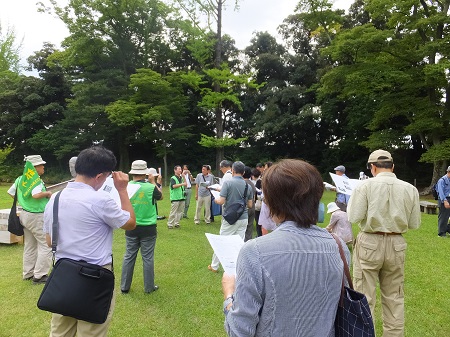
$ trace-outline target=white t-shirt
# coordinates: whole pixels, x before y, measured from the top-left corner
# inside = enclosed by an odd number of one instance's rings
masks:
[[[227,180],[231,180],[233,176],[232,177],[232,173],[231,170],[228,170],[224,175],[221,180],[221,185],[223,185]]]
[[[31,193],[32,197],[33,196],[43,191],[44,186],[42,182],[35,187],[34,187]],[[12,196],[14,197],[16,192],[16,184],[14,184],[8,189],[7,193]]]

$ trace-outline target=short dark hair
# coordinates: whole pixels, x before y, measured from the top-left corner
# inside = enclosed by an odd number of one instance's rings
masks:
[[[252,174],[255,178],[259,178],[261,174],[261,172],[256,168],[251,171],[251,176]]]
[[[273,164],[273,162],[269,161],[265,163],[265,164],[268,168],[272,166]]]
[[[101,146],[96,145],[89,148],[83,150],[78,154],[77,159],[75,165],[75,170],[77,174],[92,178],[96,176],[101,173],[113,171],[116,166],[117,162],[116,158],[113,153],[113,152]]]
[[[257,169],[259,167],[264,167],[264,164],[262,163],[257,163],[256,165]]]
[[[181,166],[179,165],[175,165],[174,168],[174,172],[179,166],[181,169]]]
[[[284,159],[273,165],[264,172],[262,184],[265,200],[270,210],[270,214],[275,216],[282,220],[287,220],[295,221],[298,227],[307,228],[318,222],[318,215],[319,203],[324,190],[322,177],[316,168],[312,165],[302,160],[290,159]]]
[[[245,164],[240,161],[237,161],[232,164],[232,169],[235,173],[240,174],[244,174],[245,168]]]
[[[246,166],[245,165],[243,177],[245,179],[250,179],[252,174],[252,171],[250,167]]]
[[[205,168],[208,170],[211,170],[211,166],[206,164],[201,166]]]

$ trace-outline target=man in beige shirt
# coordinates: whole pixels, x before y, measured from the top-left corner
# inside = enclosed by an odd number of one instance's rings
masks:
[[[348,217],[350,222],[359,224],[361,230],[357,237],[353,255],[353,279],[356,290],[366,294],[373,317],[376,300],[376,284],[380,283],[383,324],[383,337],[404,336],[404,263],[407,244],[402,235],[409,229],[415,229],[419,227],[421,221],[418,191],[414,186],[397,178],[393,172],[394,166],[391,154],[383,150],[376,150],[369,155],[368,166],[374,178],[366,180],[359,185],[353,192],[348,205]]]

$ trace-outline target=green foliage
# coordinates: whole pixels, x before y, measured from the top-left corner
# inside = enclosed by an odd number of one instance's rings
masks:
[[[2,149],[0,149],[0,164],[1,166],[4,162],[6,158],[11,152],[13,149],[14,148],[10,145],[8,145],[8,146]]]
[[[219,139],[215,137],[211,137],[203,134],[201,134],[201,139],[199,142],[199,144],[205,147],[210,148],[221,148],[238,145],[245,141],[246,141],[247,138],[240,138],[234,139],[228,136],[224,136],[223,138]]]
[[[450,139],[447,139],[441,143],[433,145],[428,151],[421,156],[420,161],[423,162],[433,163],[435,162],[446,161],[450,159]]]
[[[17,74],[21,71],[20,61],[20,56],[21,42],[17,44],[15,31],[14,27],[8,26],[5,33],[0,21],[0,73],[4,71],[11,71]]]

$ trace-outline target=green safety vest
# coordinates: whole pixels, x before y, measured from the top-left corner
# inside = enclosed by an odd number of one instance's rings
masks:
[[[136,218],[136,224],[144,226],[155,225],[157,221],[157,213],[155,200],[153,199],[153,195],[155,187],[153,184],[146,182],[131,181],[130,184],[139,184],[140,186],[139,190],[137,190],[130,200],[134,210]]]
[[[182,186],[179,188],[172,189],[171,185],[170,187],[170,200],[173,201],[185,200],[184,190],[184,186]],[[175,175],[170,178],[175,180],[177,184],[181,184],[181,180]]]
[[[20,184],[23,176],[19,176],[15,181],[17,196],[18,203],[21,205],[24,210],[33,213],[43,213],[45,209],[45,207],[49,200],[48,198],[42,198],[36,199],[32,197],[31,193],[30,193],[25,197],[24,197],[19,188],[19,184]],[[45,187],[44,185],[42,191],[46,191]]]

